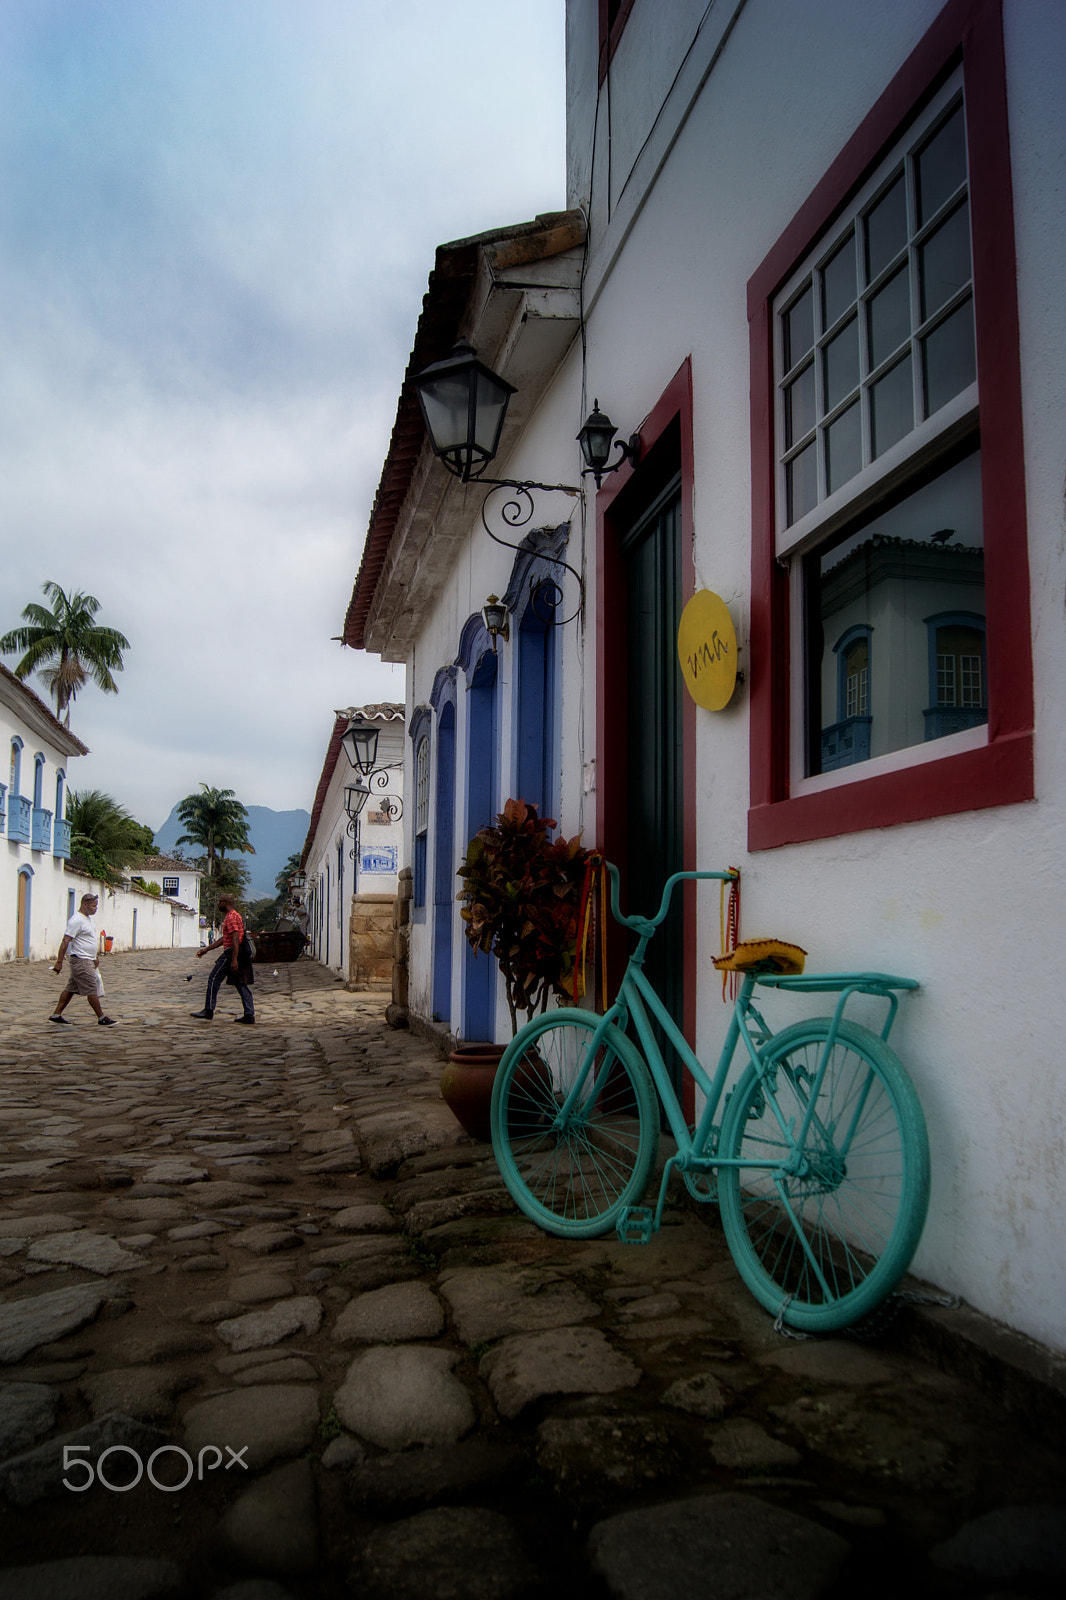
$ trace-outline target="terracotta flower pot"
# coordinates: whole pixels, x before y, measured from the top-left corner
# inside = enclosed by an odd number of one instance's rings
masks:
[[[441,1076],[440,1087],[442,1097],[465,1130],[479,1141],[490,1142],[490,1110],[495,1074],[505,1046],[486,1043],[462,1045],[452,1052]]]

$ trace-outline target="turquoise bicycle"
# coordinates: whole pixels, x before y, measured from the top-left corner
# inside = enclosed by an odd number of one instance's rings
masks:
[[[914,1087],[887,1040],[898,1009],[898,992],[918,987],[915,980],[868,971],[807,976],[799,948],[772,940],[747,942],[717,964],[740,974],[729,1027],[713,1078],[703,1069],[642,969],[648,944],[666,916],[675,887],[685,879],[732,881],[736,872],[677,872],[667,882],[655,917],[620,914],[618,871],[609,866],[613,917],[638,936],[616,999],[604,1015],[572,1007],[546,1012],[520,1030],[500,1061],[490,1110],[494,1150],[504,1183],[523,1213],[550,1233],[582,1239],[616,1229],[622,1240],[647,1243],[660,1225],[670,1178],[678,1171],[697,1201],[718,1201],[727,1244],[743,1280],[759,1302],[785,1325],[803,1331],[833,1331],[864,1318],[893,1291],[912,1259],[924,1224],[929,1193],[929,1150],[924,1116]],[[771,1031],[754,1003],[756,986],[799,994],[836,993],[833,1014]],[[653,1018],[706,1098],[694,1129],[686,1123],[653,1029]],[[660,1101],[677,1148],[665,1165],[655,1209],[642,1203],[659,1146]],[[855,995],[882,997],[889,1007],[880,1035],[843,1015]],[[731,1092],[724,1092],[738,1044],[748,1058]]]

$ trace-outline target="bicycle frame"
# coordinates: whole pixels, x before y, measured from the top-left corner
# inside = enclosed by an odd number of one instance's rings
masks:
[[[631,1019],[678,1150],[665,1164],[652,1226],[639,1222],[635,1237],[643,1237],[660,1226],[668,1185],[673,1172],[710,1172],[722,1168],[757,1168],[772,1175],[780,1191],[782,1178],[794,1174],[813,1120],[823,1080],[847,1003],[858,992],[888,1000],[888,1011],[880,1038],[887,1040],[899,1006],[894,990],[918,987],[917,981],[873,972],[788,976],[757,969],[745,973],[713,1076],[708,1075],[642,969],[647,946],[667,914],[675,886],[685,880],[735,881],[737,872],[676,872],[665,883],[659,911],[653,918],[622,915],[618,904],[619,874],[610,863],[611,907],[615,919],[638,935],[615,1001],[605,1012],[555,1119],[559,1127],[576,1114],[579,1104],[593,1103],[604,1085],[594,1082],[591,1094],[585,1092],[589,1072],[608,1029],[615,1025],[625,1034]],[[806,1101],[804,1120],[798,1129],[787,1123],[772,1094],[767,1096],[789,1154],[782,1160],[743,1160],[719,1156],[717,1145],[719,1126],[715,1119],[740,1041],[760,1079],[765,1079],[767,1067],[760,1050],[774,1037],[752,999],[757,984],[804,993],[833,991],[838,997],[818,1066],[802,1099]],[[652,1019],[659,1025],[706,1100],[694,1130],[688,1127],[653,1030]],[[855,1108],[850,1128],[832,1143],[846,1157],[865,1102],[865,1091]]]

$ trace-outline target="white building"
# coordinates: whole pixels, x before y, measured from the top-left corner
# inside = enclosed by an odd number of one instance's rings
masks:
[[[0,739],[8,753],[5,781],[0,781],[0,832],[3,861],[0,873],[0,960],[54,958],[70,912],[70,887],[64,869],[70,850],[70,830],[65,818],[68,761],[87,752],[86,747],[57,719],[40,697],[0,664]]]
[[[404,707],[394,703],[378,703],[334,712],[335,718],[311,812],[309,828],[300,862],[307,882],[304,890],[310,955],[354,983],[370,980],[387,984],[392,978],[379,967],[392,965],[392,909],[403,859],[402,797],[403,793]],[[381,776],[370,779],[370,791],[356,819],[349,818],[345,791],[364,785],[341,743],[352,722],[373,725],[378,732],[374,770]],[[387,940],[368,937],[375,932],[384,933],[387,922]],[[353,912],[357,926],[353,945]]]
[[[568,213],[438,250],[346,624],[345,641],[407,663],[415,900],[409,973],[412,1010],[468,1037],[507,1030],[502,1001],[467,956],[454,899],[455,870],[469,836],[511,794],[534,800],[622,867],[630,908],[651,909],[664,876],[678,867],[742,867],[744,931],[798,939],[815,969],[875,968],[919,977],[892,1036],[923,1100],[932,1142],[932,1204],[914,1270],[1009,1325],[1062,1350],[1066,1263],[1056,1224],[1066,1199],[1060,981],[1043,954],[1066,933],[1066,652],[1063,639],[1062,416],[1066,407],[1066,187],[1066,7],[1011,0],[804,0],[569,1],[567,8]],[[487,540],[480,515],[486,489],[458,483],[430,455],[409,379],[463,337],[516,390],[491,476],[579,485],[576,433],[597,399],[639,454],[579,498],[534,492],[533,539],[519,555]],[[703,1058],[716,1058],[726,1018],[709,965],[719,946],[718,893],[700,889],[665,939],[656,979]],[[685,690],[674,644],[682,605],[703,588],[723,597],[736,628],[742,679],[723,710],[701,709]],[[570,624],[547,628],[529,590],[535,577],[557,575]],[[490,592],[507,598],[511,628],[495,654],[479,616]]]
[[[203,873],[181,858],[158,856],[145,858],[131,865],[128,871],[129,875],[158,886],[162,897],[171,910],[171,947],[198,948],[201,941],[199,922],[200,916],[200,886]]]

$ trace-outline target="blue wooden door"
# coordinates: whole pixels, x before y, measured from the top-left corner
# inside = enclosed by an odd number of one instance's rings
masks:
[[[434,841],[434,892],[432,938],[432,1016],[435,1021],[449,1022],[451,1017],[452,947],[455,902],[458,890],[454,852],[455,746],[455,706],[449,702],[441,710],[438,726],[437,772]]]
[[[499,808],[496,797],[496,774],[498,770],[497,729],[497,657],[492,651],[485,651],[471,677],[468,694],[467,800],[466,833],[468,841],[483,826],[494,821]],[[463,1002],[462,1035],[468,1041],[493,1041],[495,1028],[495,999],[498,966],[494,957],[476,951],[464,940]]]

